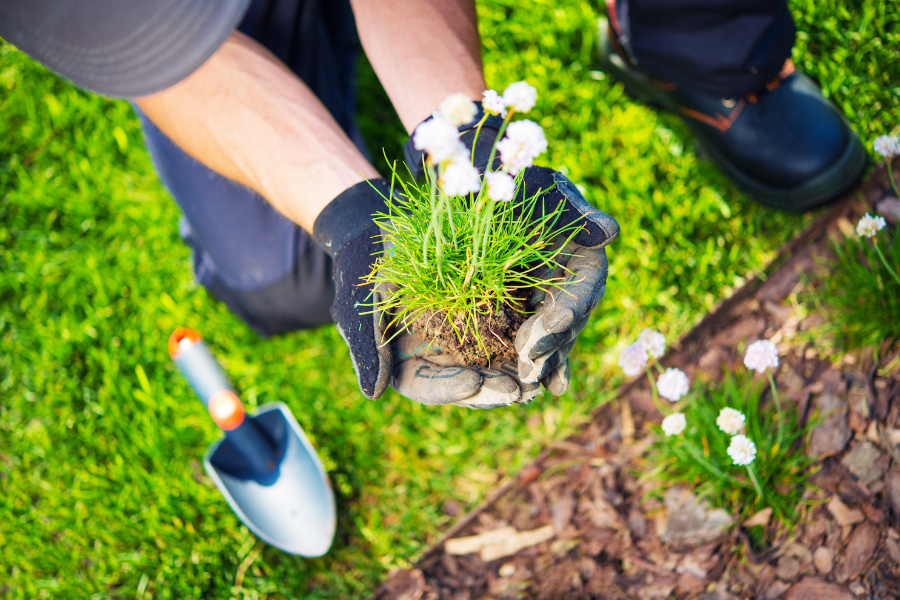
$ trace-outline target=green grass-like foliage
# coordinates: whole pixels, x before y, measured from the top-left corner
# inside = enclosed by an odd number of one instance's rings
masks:
[[[868,346],[880,347],[885,339],[900,340],[900,286],[876,252],[875,243],[882,252],[884,258],[896,273],[900,273],[900,235],[892,228],[885,228],[873,239],[850,237],[833,243],[831,247],[835,258],[825,266],[831,274],[822,278],[822,287],[812,293],[814,297],[827,311],[829,333],[833,334],[847,350]]]
[[[507,304],[525,312],[524,296],[530,288],[546,291],[563,284],[562,278],[542,278],[543,268],[556,269],[555,260],[566,247],[558,241],[571,239],[577,232],[577,225],[556,226],[565,206],[561,203],[535,219],[538,203],[548,190],[523,190],[523,170],[516,178],[516,198],[508,203],[490,200],[483,185],[478,195],[448,196],[437,186],[434,168],[427,166],[425,180],[420,184],[402,179],[393,166],[392,187],[399,184],[403,192],[386,198],[389,211],[376,216],[389,250],[382,253],[370,278],[375,285],[384,285],[393,290],[381,304],[381,308],[392,314],[391,323],[399,325],[411,323],[421,315],[429,316],[436,311],[444,316],[461,343],[470,336],[483,346],[477,324],[479,315],[494,314]]]
[[[781,416],[771,402],[763,402],[768,388],[764,379],[754,380],[748,372],[725,374],[721,380],[708,382],[691,400],[682,411],[686,415],[687,427],[679,436],[667,436],[657,427],[659,441],[654,445],[649,458],[654,466],[647,476],[660,480],[663,489],[676,484],[685,485],[700,496],[708,499],[712,505],[726,509],[740,522],[761,509],[772,507],[772,521],[779,521],[789,529],[796,525],[796,509],[807,486],[806,481],[811,472],[812,461],[802,449],[803,441],[813,424],[801,426],[793,404],[785,402]],[[730,407],[744,413],[746,420],[743,433],[757,445],[757,455],[751,466],[764,494],[760,499],[750,478],[747,467],[734,465],[727,452],[732,437],[719,429],[716,423],[721,408]],[[782,442],[778,443],[780,418]]]

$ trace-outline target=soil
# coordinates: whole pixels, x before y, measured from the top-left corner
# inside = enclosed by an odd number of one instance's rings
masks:
[[[410,325],[411,329],[428,341],[432,341],[445,352],[451,355],[457,363],[462,365],[487,367],[493,359],[517,359],[514,343],[517,331],[528,317],[518,306],[503,304],[500,311],[478,314],[476,327],[481,339],[480,344],[471,328],[467,329],[466,337],[460,342],[456,330],[464,330],[464,324],[457,320],[455,331],[444,311],[438,311],[425,315],[421,315]]]
[[[731,515],[709,506],[686,490],[671,488],[662,498],[649,494],[655,483],[640,478],[646,451],[654,441],[649,425],[662,419],[654,407],[646,378],[638,377],[621,388],[617,401],[598,408],[591,423],[570,439],[554,442],[531,463],[456,524],[409,569],[393,571],[372,600],[457,600],[531,598],[747,599],[836,600],[900,598],[900,349],[886,344],[834,359],[804,334],[825,322],[820,312],[800,313],[791,299],[812,278],[825,277],[817,260],[828,255],[828,237],[845,235],[861,213],[891,204],[884,170],[879,170],[868,182],[835,205],[788,245],[763,276],[750,281],[669,350],[661,363],[683,369],[693,381],[701,370],[713,375],[740,364],[742,348],[756,339],[770,339],[778,345],[782,362],[775,378],[784,398],[806,417],[817,411],[828,416],[813,432],[805,451],[818,459],[801,517],[789,537],[763,510],[744,523],[732,523]],[[764,551],[751,545],[746,532],[754,524],[763,524],[772,545]]]

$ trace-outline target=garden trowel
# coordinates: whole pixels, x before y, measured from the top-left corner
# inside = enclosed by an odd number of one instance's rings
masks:
[[[335,502],[328,478],[314,449],[287,407],[281,403],[266,404],[252,414],[247,414],[223,372],[197,332],[180,327],[169,338],[169,354],[207,408],[213,420],[225,434],[224,438],[210,445],[203,459],[205,469],[241,521],[262,540],[286,552],[311,557],[323,556],[329,549],[335,533],[336,519]]]

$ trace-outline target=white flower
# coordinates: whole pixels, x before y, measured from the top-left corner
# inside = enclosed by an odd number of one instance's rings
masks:
[[[427,153],[433,163],[438,164],[453,158],[460,150],[465,151],[465,147],[459,139],[459,133],[457,127],[439,115],[437,115],[431,119],[419,125],[414,132],[413,141],[415,147]]]
[[[665,337],[656,330],[647,328],[643,330],[637,338],[637,342],[642,345],[651,357],[655,358],[659,358],[665,353]]]
[[[891,158],[894,156],[900,155],[900,138],[897,136],[882,135],[875,139],[873,144],[873,148],[875,152],[887,158]]]
[[[756,371],[763,374],[767,368],[777,368],[779,365],[778,353],[776,345],[768,340],[759,340],[750,345],[747,349],[744,360],[744,365],[748,368]]]
[[[874,237],[879,230],[883,229],[886,225],[885,219],[879,216],[873,217],[867,213],[859,220],[857,227],[857,233],[862,237]]]
[[[509,202],[515,197],[515,180],[510,175],[500,172],[487,172],[485,176],[487,181],[487,193],[489,198],[495,201]]]
[[[686,427],[686,418],[684,414],[680,413],[674,413],[667,416],[663,419],[661,426],[664,432],[667,436],[678,435],[684,431]]]
[[[744,425],[745,421],[745,417],[741,412],[727,406],[721,410],[716,422],[718,428],[727,434],[732,435],[738,434]]]
[[[620,355],[618,363],[622,368],[624,372],[627,376],[634,376],[641,372],[646,366],[649,358],[645,349],[639,343],[634,343],[625,348]]]
[[[736,465],[749,465],[754,461],[757,451],[755,444],[748,438],[744,435],[735,435],[732,439],[727,451],[728,454]]]
[[[689,391],[690,385],[688,378],[684,372],[676,368],[669,368],[660,376],[657,382],[657,388],[660,395],[672,402],[676,402],[685,394]]]
[[[500,153],[503,170],[515,176],[521,169],[533,165],[533,160],[547,149],[548,144],[542,129],[538,124],[528,120],[523,120],[510,123],[506,130],[506,136],[495,146]]]
[[[508,107],[517,112],[526,112],[530,110],[535,106],[537,96],[536,89],[524,81],[509,84],[503,94],[503,99]]]
[[[479,192],[481,185],[479,172],[469,161],[469,154],[464,150],[456,154],[449,160],[442,164],[439,180],[440,188],[449,196],[464,196],[471,192]]]
[[[447,97],[441,104],[439,108],[441,116],[453,125],[457,127],[470,123],[477,116],[477,106],[464,93],[456,93]]]
[[[485,112],[492,115],[499,115],[503,118],[505,118],[507,114],[506,103],[503,98],[495,90],[486,90],[483,94],[482,106]]]

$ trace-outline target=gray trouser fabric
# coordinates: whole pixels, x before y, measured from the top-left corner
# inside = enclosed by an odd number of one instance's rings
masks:
[[[144,128],[146,142],[162,180],[182,210],[181,234],[192,248],[196,279],[259,334],[272,335],[332,322],[329,311],[334,295],[331,258],[314,243],[311,236],[279,213],[253,191],[215,173],[186,154],[138,111]],[[351,9],[348,0],[254,0],[238,29],[263,44],[293,70],[319,97],[347,134],[362,148],[362,142],[354,121],[354,68],[359,46]]]

